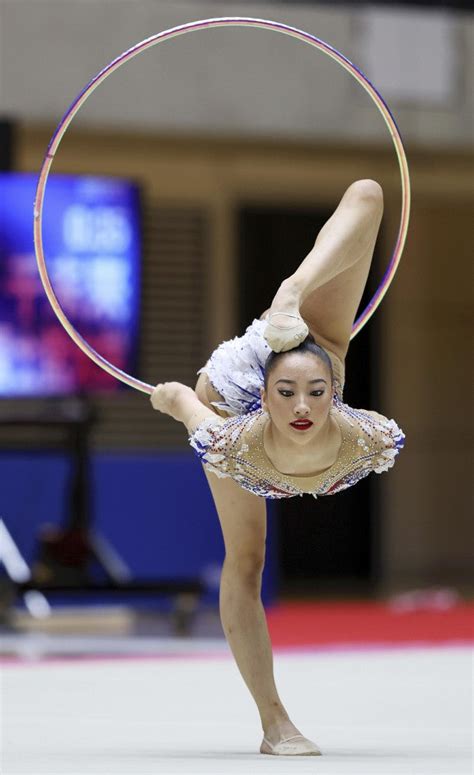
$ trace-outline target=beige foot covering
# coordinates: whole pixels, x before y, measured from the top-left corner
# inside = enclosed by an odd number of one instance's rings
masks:
[[[309,332],[308,326],[300,316],[295,314],[283,312],[273,312],[266,317],[267,325],[263,333],[264,338],[273,351],[278,352],[282,352],[287,351],[299,345],[305,339]],[[281,315],[297,320],[292,324],[288,321],[289,325],[280,325]],[[277,324],[273,323],[271,319],[275,317],[280,318]]]
[[[274,745],[264,737],[261,745],[260,752],[264,754],[292,756],[297,755],[301,756],[322,755],[320,749],[310,740],[299,734],[280,741]]]

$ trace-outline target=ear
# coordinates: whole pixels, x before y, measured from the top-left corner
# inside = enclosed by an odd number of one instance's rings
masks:
[[[262,407],[263,410],[267,411],[266,404],[266,392],[263,386],[260,389],[260,395],[261,399]]]

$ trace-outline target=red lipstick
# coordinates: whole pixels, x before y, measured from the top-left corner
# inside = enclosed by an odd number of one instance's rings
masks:
[[[291,423],[290,424],[292,427],[298,430],[306,430],[312,426],[313,425],[312,421],[308,420],[299,420]]]

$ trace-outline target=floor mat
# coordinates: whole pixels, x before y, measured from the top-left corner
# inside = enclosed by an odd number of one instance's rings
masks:
[[[313,646],[345,644],[359,645],[415,644],[474,643],[474,603],[460,603],[445,610],[398,610],[388,603],[378,602],[290,602],[279,604],[267,610],[267,620],[272,643],[275,647],[296,646]]]

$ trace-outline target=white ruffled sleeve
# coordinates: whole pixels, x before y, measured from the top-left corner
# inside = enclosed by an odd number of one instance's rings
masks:
[[[203,420],[189,436],[188,441],[207,470],[214,473],[219,477],[228,477],[232,475],[229,469],[229,461],[226,453],[230,440],[230,429],[227,421],[217,416],[213,417],[208,417]]]

